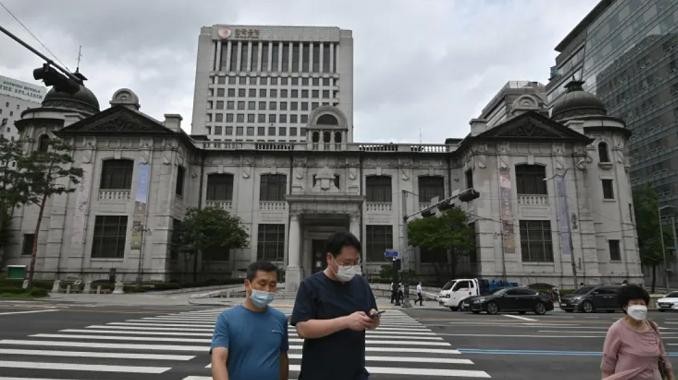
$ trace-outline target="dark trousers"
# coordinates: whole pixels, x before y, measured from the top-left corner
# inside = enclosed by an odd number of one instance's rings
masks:
[[[417,293],[417,297],[418,297],[416,301],[415,302],[415,306],[417,302],[419,302],[421,307],[422,305],[423,307],[423,298],[422,293]]]

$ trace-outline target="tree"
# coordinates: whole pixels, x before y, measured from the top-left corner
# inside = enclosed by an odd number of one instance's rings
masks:
[[[651,185],[646,185],[633,192],[634,206],[637,235],[640,257],[642,265],[651,266],[652,270],[652,282],[651,289],[654,293],[656,284],[656,267],[663,262],[662,244],[660,238],[658,202],[658,197]],[[664,241],[667,248],[672,241],[672,236],[668,232],[671,228],[664,228]]]
[[[446,263],[446,252],[449,250],[451,254],[450,274],[455,277],[458,257],[465,255],[469,255],[475,248],[475,232],[469,224],[466,214],[461,209],[455,208],[451,208],[434,217],[428,217],[414,220],[408,223],[408,237],[411,245],[422,247],[439,253],[438,256],[438,263]]]
[[[194,255],[193,280],[195,283],[196,279],[198,260],[198,254],[206,250],[213,248],[233,249],[245,247],[247,244],[249,236],[242,226],[241,220],[238,217],[230,215],[227,211],[218,208],[208,207],[203,209],[192,208],[188,210],[179,230],[174,232],[177,233],[177,243],[182,251],[189,252]]]
[[[24,204],[29,201],[28,187],[28,179],[21,171],[17,164],[23,158],[22,143],[17,140],[9,140],[0,136],[0,251],[4,252],[9,240],[9,229],[14,210],[16,206]],[[0,259],[0,267],[4,267],[4,255]]]
[[[28,202],[38,206],[38,215],[35,228],[30,265],[27,272],[27,286],[31,286],[34,275],[40,227],[47,201],[50,197],[76,191],[72,185],[78,184],[83,172],[81,168],[73,167],[72,148],[59,139],[50,139],[43,149],[37,149],[19,158],[17,162],[18,170],[25,179],[25,189],[21,192]]]

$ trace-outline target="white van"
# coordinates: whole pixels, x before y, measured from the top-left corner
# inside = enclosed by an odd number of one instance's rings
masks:
[[[441,290],[438,297],[438,301],[440,305],[448,307],[452,310],[455,311],[461,308],[463,301],[468,298],[478,296],[480,295],[480,287],[477,279],[453,279],[446,283]]]

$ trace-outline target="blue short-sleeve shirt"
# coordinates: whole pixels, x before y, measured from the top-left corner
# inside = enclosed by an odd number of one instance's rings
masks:
[[[278,310],[268,307],[262,312],[254,312],[241,305],[238,305],[221,313],[217,319],[211,345],[211,349],[218,347],[224,347],[228,349],[227,369],[231,380],[247,380],[251,379],[272,380],[278,380],[280,371],[280,354],[288,351],[287,317]]]

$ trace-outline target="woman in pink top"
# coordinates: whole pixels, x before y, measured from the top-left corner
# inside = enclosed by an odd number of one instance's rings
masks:
[[[626,315],[614,323],[608,330],[603,349],[603,356],[601,366],[603,380],[663,380],[659,368],[659,361],[662,357],[668,370],[666,379],[674,380],[671,364],[668,360],[661,337],[656,330],[656,324],[647,320],[647,305],[649,301],[649,294],[641,287],[634,285],[628,285],[621,288],[619,294],[619,304]]]

